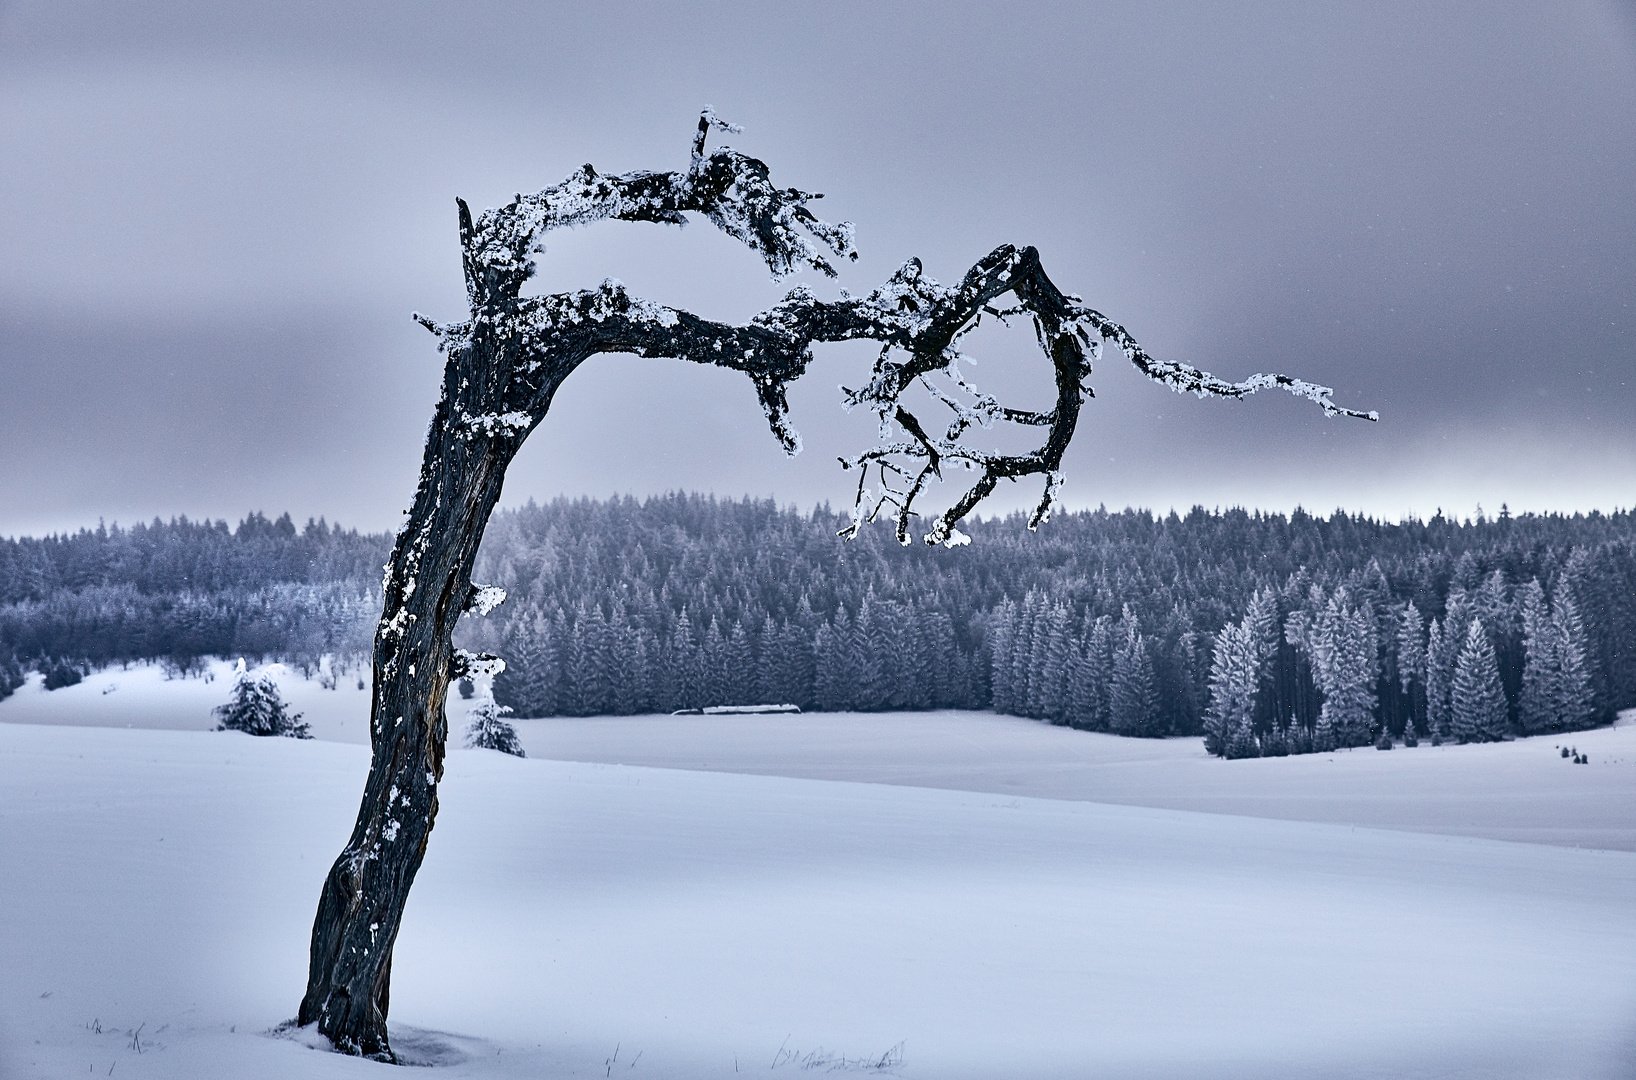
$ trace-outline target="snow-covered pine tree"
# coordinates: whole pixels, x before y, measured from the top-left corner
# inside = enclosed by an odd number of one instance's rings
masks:
[[[1525,660],[1520,623],[1520,613],[1504,570],[1497,567],[1488,574],[1473,595],[1474,615],[1482,620],[1496,654],[1496,661],[1502,685],[1507,691],[1508,710],[1513,696],[1520,694],[1521,678]]]
[[[638,669],[638,635],[631,626],[622,601],[615,600],[605,633],[607,663],[609,675],[609,689],[606,708],[608,712],[617,715],[631,715],[638,711],[638,695],[645,682],[645,672]]]
[[[827,711],[855,709],[859,654],[854,640],[855,634],[852,620],[844,607],[837,607],[833,620],[819,625],[814,644],[816,665],[815,695],[818,708]]]
[[[1340,745],[1337,738],[1333,717],[1328,711],[1321,711],[1318,719],[1311,735],[1311,748],[1313,753],[1322,753],[1334,750]]]
[[[549,626],[537,608],[523,611],[513,618],[501,643],[501,650],[510,660],[507,669],[494,677],[493,690],[496,700],[512,708],[518,715],[534,717],[554,715],[558,710],[554,686],[547,702],[544,684],[547,673],[554,673],[554,666],[545,643],[549,642]]]
[[[1027,699],[1025,715],[1042,719],[1047,716],[1045,701],[1050,675],[1047,669],[1047,656],[1051,627],[1052,606],[1047,595],[1041,591],[1038,595],[1038,607],[1031,622],[1027,677]]]
[[[781,646],[781,629],[771,614],[767,612],[764,616],[759,639],[761,644],[756,657],[753,683],[757,701],[763,703],[781,703],[794,700],[786,693]]]
[[[512,712],[510,708],[496,703],[491,693],[484,693],[470,712],[470,719],[466,730],[464,744],[467,748],[488,749],[519,757],[526,757],[513,725],[502,718]]]
[[[719,619],[713,615],[704,635],[701,648],[705,678],[704,687],[706,707],[728,704],[730,677],[726,638],[722,632]]]
[[[1262,748],[1254,733],[1251,717],[1241,714],[1236,719],[1228,734],[1223,757],[1230,759],[1238,759],[1262,756]]]
[[[1375,622],[1369,609],[1353,607],[1347,588],[1339,586],[1326,600],[1315,586],[1307,602],[1314,610],[1293,612],[1284,630],[1291,644],[1309,656],[1314,680],[1323,697],[1313,743],[1321,750],[1368,745],[1374,720],[1378,656],[1374,638]]]
[[[1157,711],[1153,669],[1145,638],[1138,629],[1135,618],[1127,604],[1121,623],[1124,628],[1123,641],[1115,652],[1110,690],[1110,729],[1116,734],[1144,737],[1156,737],[1163,734],[1156,729]]]
[[[213,711],[219,722],[216,730],[234,730],[257,736],[280,736],[311,740],[309,725],[302,721],[302,714],[289,712],[271,675],[265,673],[259,678],[251,678],[242,659],[238,663],[232,697],[226,704],[216,707]]]
[[[1304,726],[1295,715],[1291,714],[1286,719],[1286,724],[1281,729],[1282,739],[1288,755],[1297,755],[1315,752],[1313,732]]]
[[[1070,646],[1068,630],[1069,612],[1066,606],[1060,602],[1052,605],[1045,622],[1046,631],[1043,637],[1043,660],[1036,684],[1039,716],[1055,724],[1065,724],[1068,708],[1063,697],[1067,689],[1068,661]]]
[[[1011,679],[1011,690],[1013,706],[1020,715],[1031,715],[1034,699],[1033,684],[1035,645],[1045,615],[1046,603],[1044,595],[1036,590],[1029,590],[1019,608],[1016,634],[1013,644]]]
[[[1552,618],[1558,651],[1558,678],[1556,684],[1555,714],[1561,730],[1576,730],[1590,726],[1595,717],[1594,692],[1586,658],[1587,646],[1585,629],[1572,593],[1559,587],[1553,607]]]
[[[1480,567],[1474,555],[1470,550],[1466,550],[1456,562],[1451,579],[1451,593],[1455,587],[1462,593],[1469,593],[1479,587],[1482,577]],[[1465,630],[1462,625],[1461,632],[1463,642]]]
[[[749,635],[741,621],[735,619],[726,644],[727,664],[727,691],[725,704],[757,704],[756,693],[754,659]]]
[[[1622,559],[1613,554],[1619,549],[1602,543],[1594,548],[1576,545],[1564,562],[1552,590],[1553,608],[1557,608],[1564,597],[1572,599],[1577,629],[1572,633],[1581,643],[1580,651],[1591,693],[1582,726],[1596,723],[1598,718],[1611,719],[1610,708],[1617,701],[1636,701],[1636,650],[1630,647],[1629,637],[1613,629],[1618,625],[1629,626],[1636,615],[1636,562],[1627,551]]]
[[[1559,697],[1561,650],[1558,638],[1559,624],[1552,618],[1541,583],[1535,578],[1519,590],[1525,656],[1522,687],[1518,708],[1519,725],[1524,734],[1531,735],[1557,730],[1556,703]]]
[[[1071,693],[1071,724],[1082,729],[1109,730],[1110,702],[1110,688],[1113,660],[1111,621],[1106,615],[1093,619],[1086,635],[1082,653],[1076,666],[1075,678]]]
[[[1269,587],[1263,587],[1256,591],[1246,608],[1243,623],[1249,635],[1249,640],[1259,679],[1266,679],[1270,673],[1268,668],[1278,648],[1281,635],[1279,622],[1277,593]]]
[[[692,623],[685,605],[672,628],[669,645],[667,652],[676,695],[672,703],[673,709],[700,708],[707,704],[703,657],[695,637]]]
[[[654,711],[652,689],[655,683],[652,665],[657,651],[652,633],[647,627],[627,629],[626,633],[630,651],[630,685],[621,693],[622,706],[630,713],[644,713]]]
[[[1015,709],[1012,670],[1013,653],[1017,626],[1017,604],[1006,595],[992,612],[988,623],[991,667],[991,705],[997,713],[1013,713]]]
[[[1405,745],[1416,746],[1415,712],[1424,707],[1425,693],[1426,647],[1421,613],[1412,602],[1406,602],[1398,613],[1396,624],[1397,663],[1400,689],[1409,700],[1410,708],[1403,732]]]
[[[1248,633],[1256,676],[1256,696],[1252,725],[1258,736],[1265,740],[1278,725],[1276,684],[1277,680],[1276,659],[1283,640],[1278,593],[1270,587],[1262,587],[1255,592],[1246,607],[1243,623]]]
[[[867,604],[860,605],[858,616],[847,622],[844,636],[838,634],[836,642],[844,648],[845,683],[849,710],[861,711],[879,707],[870,692],[878,690],[879,678],[879,666],[872,651],[864,622]],[[837,630],[842,630],[842,621],[837,619]]]
[[[933,611],[928,615],[931,621],[928,637],[930,641],[932,702],[933,708],[951,708],[960,702],[969,700],[965,695],[964,679],[959,670],[962,653],[958,647],[952,617],[945,611]]]
[[[586,633],[588,618],[588,606],[582,599],[571,619],[564,624],[565,632],[561,648],[560,703],[563,713],[572,716],[588,715],[589,709],[586,691],[587,669],[594,664],[594,647],[587,648]]]
[[[1336,628],[1331,671],[1328,676],[1323,709],[1333,711],[1338,741],[1345,746],[1362,746],[1371,743],[1377,697],[1378,655],[1375,637],[1376,622],[1368,608],[1348,608],[1338,595],[1335,601]]]
[[[1434,746],[1449,739],[1451,726],[1450,705],[1450,686],[1452,682],[1454,662],[1457,657],[1457,650],[1451,648],[1448,631],[1443,621],[1433,617],[1428,634],[1426,680],[1427,720]]]
[[[581,692],[586,715],[602,715],[616,712],[615,693],[617,674],[615,667],[615,650],[613,629],[599,604],[593,602],[589,607],[589,620],[586,628]]]
[[[889,691],[888,684],[891,677],[890,661],[885,648],[877,609],[880,605],[871,588],[860,603],[853,630],[852,643],[855,673],[852,689],[853,708],[861,710],[876,710],[884,708]]]
[[[1466,639],[1458,658],[1451,686],[1451,734],[1460,742],[1497,741],[1504,738],[1508,724],[1506,702],[1493,646],[1480,619],[1475,618],[1470,621]]]
[[[1229,757],[1255,756],[1244,751],[1254,743],[1253,726],[1258,680],[1255,633],[1248,618],[1224,625],[1216,641],[1210,676],[1210,700],[1205,713],[1205,748],[1209,753]]]
[[[1260,739],[1260,756],[1271,757],[1288,756],[1291,752],[1288,741],[1286,730],[1274,724],[1266,730]]]
[[[937,649],[935,612],[928,611],[911,601],[897,606],[895,617],[899,626],[897,660],[901,674],[894,696],[894,708],[917,710],[930,708],[934,700],[938,663],[935,658]]]

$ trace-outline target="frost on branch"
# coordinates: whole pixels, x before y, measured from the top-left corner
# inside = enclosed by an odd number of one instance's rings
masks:
[[[678,172],[639,171],[613,175],[600,174],[589,163],[557,185],[529,195],[517,194],[508,205],[483,212],[470,229],[464,252],[468,279],[485,277],[525,279],[534,272],[530,256],[541,250],[539,238],[551,229],[612,219],[686,225],[685,212],[696,211],[761,255],[776,278],[790,275],[804,263],[831,277],[836,273],[804,233],[809,234],[839,256],[856,259],[851,223],[830,224],[817,218],[805,204],[823,196],[793,188],[779,189],[771,183],[767,164],[725,146],[706,155],[705,140],[712,127],[731,132],[742,130],[719,120],[707,106],[699,119],[688,169]]]
[[[491,677],[504,671],[507,663],[500,657],[486,653],[476,653],[463,649],[456,649],[453,654],[450,666],[451,679],[482,677]]]
[[[507,591],[499,586],[479,585],[473,583],[463,611],[467,613],[482,617],[504,602],[507,597]]]
[[[1000,246],[970,269],[957,287],[939,285],[912,258],[871,294],[822,301],[803,284],[745,325],[722,324],[633,296],[612,278],[596,288],[533,298],[520,295],[545,231],[609,218],[683,225],[687,211],[699,213],[758,253],[777,278],[805,265],[834,276],[818,245],[854,259],[852,225],[823,223],[806,206],[817,194],[772,185],[766,164],[728,148],[705,152],[711,130],[737,131],[707,108],[701,113],[686,171],[600,174],[589,164],[558,185],[473,216],[459,203],[463,260],[472,308],[469,320],[443,326],[417,314],[451,360],[439,416],[454,439],[513,452],[547,411],[557,386],[586,358],[607,351],[676,358],[740,370],[749,377],[770,428],[788,454],[800,452],[800,438],[788,421],[787,386],[807,370],[813,342],[873,340],[882,347],[867,384],[843,391],[845,408],[867,407],[880,418],[881,442],[841,464],[860,473],[847,538],[885,512],[894,520],[898,541],[910,543],[912,520],[932,481],[943,481],[949,468],[972,474],[962,494],[925,528],[925,543],[957,545],[967,539],[954,527],[1003,481],[1041,476],[1041,499],[1027,521],[1031,530],[1048,519],[1065,482],[1061,467],[1103,342],[1111,342],[1145,375],[1177,391],[1237,399],[1273,387],[1310,399],[1328,414],[1377,419],[1333,403],[1331,389],[1279,374],[1258,374],[1233,383],[1184,364],[1152,358],[1122,327],[1053,285],[1033,247]],[[1056,402],[1044,413],[1005,406],[965,377],[959,343],[986,318],[1027,320],[1054,374]],[[998,422],[1043,429],[1040,445],[1026,453],[1006,454],[976,446],[972,439]],[[905,394],[916,387],[928,396],[911,408]]]
[[[884,341],[867,386],[844,391],[844,407],[866,406],[879,415],[882,444],[841,463],[860,472],[852,525],[841,534],[848,537],[890,507],[900,543],[909,543],[914,505],[931,479],[942,480],[944,466],[950,463],[979,475],[964,495],[933,523],[924,538],[928,544],[964,542],[954,525],[992,491],[999,480],[1043,474],[1043,496],[1028,520],[1030,530],[1048,520],[1065,480],[1059,466],[1090,388],[1086,380],[1105,340],[1113,342],[1141,372],[1181,393],[1238,398],[1269,388],[1281,388],[1319,404],[1326,414],[1376,420],[1379,416],[1336,406],[1331,389],[1277,374],[1258,374],[1234,384],[1182,363],[1153,359],[1121,326],[1056,288],[1042,268],[1036,248],[999,247],[970,270],[959,287],[950,289],[924,277],[914,259],[866,299],[839,302],[873,310],[874,325],[893,332],[859,334]],[[968,381],[961,369],[960,340],[980,325],[985,316],[1003,321],[1026,316],[1055,375],[1057,400],[1050,412],[1009,409]],[[1025,454],[1009,455],[974,448],[965,438],[974,429],[990,429],[996,421],[1047,429],[1039,448]],[[942,429],[908,409],[902,397],[912,384],[920,384],[947,425]],[[868,486],[871,468],[879,481],[878,489]],[[1009,306],[994,305],[1009,294]]]

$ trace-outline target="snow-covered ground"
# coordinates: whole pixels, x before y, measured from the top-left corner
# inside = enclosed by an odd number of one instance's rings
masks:
[[[229,701],[236,665],[218,660],[209,663],[202,676],[173,679],[161,665],[145,663],[97,670],[77,685],[46,691],[40,673],[29,674],[26,684],[0,703],[0,722],[125,728],[208,731],[217,725],[212,709]],[[367,744],[370,697],[367,687],[368,668],[355,669],[336,679],[333,691],[279,663],[251,668],[252,675],[273,674],[290,709],[304,715],[316,739]]]
[[[1301,757],[1227,762],[1205,755],[1200,739],[1140,740],[1055,728],[1037,721],[974,712],[609,717],[515,721],[528,755],[561,760],[814,779],[854,781],[1235,814],[1636,852],[1636,712],[1614,728],[1486,745],[1353,750]],[[210,710],[228,698],[232,666],[217,662],[205,679],[168,679],[157,665],[100,671],[77,686],[46,692],[39,676],[0,704],[0,722],[203,730],[216,726]],[[369,696],[355,674],[339,679],[335,691],[274,666],[284,696],[321,740],[367,744]],[[471,703],[450,695],[450,723],[458,738]],[[1564,744],[1585,752],[1590,764],[1578,767],[1559,755]]]
[[[1551,741],[1229,763],[1205,759],[1194,741],[1132,742],[973,713],[915,717],[714,717],[522,722],[529,761],[477,750],[451,752],[438,825],[394,955],[392,1028],[399,1049],[466,1077],[786,1075],[881,1060],[902,1077],[1629,1077],[1636,1068],[1636,853],[1571,845],[1627,836],[1603,819],[1636,817],[1636,726],[1573,736],[1594,763],[1578,767],[1553,756]],[[358,1077],[394,1073],[266,1034],[293,1011],[303,986],[307,935],[322,876],[348,833],[366,766],[364,693],[284,680],[320,740],[301,742],[205,731],[228,682],[167,681],[154,669],[130,669],[49,694],[29,686],[0,705],[0,962],[0,1077]],[[1481,828],[1508,800],[1518,804],[1499,828],[1539,827],[1554,846],[1438,834]],[[1420,834],[1362,827],[1395,802],[1413,806]],[[1187,796],[1222,814],[1162,808]],[[1326,790],[1344,813],[1322,812]]]

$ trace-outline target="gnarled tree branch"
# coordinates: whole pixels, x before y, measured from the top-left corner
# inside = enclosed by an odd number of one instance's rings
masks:
[[[1237,399],[1267,388],[1281,388],[1318,403],[1328,415],[1377,418],[1333,404],[1331,389],[1275,373],[1232,383],[1187,365],[1153,358],[1118,324],[1059,290],[1045,273],[1036,249],[1003,245],[973,266],[958,287],[947,288],[924,276],[919,260],[911,260],[870,295],[823,302],[803,285],[741,327],[713,322],[631,296],[612,279],[596,290],[510,301],[499,328],[483,318],[434,329],[451,355],[497,333],[509,347],[511,379],[497,404],[477,415],[462,413],[462,422],[491,435],[504,425],[523,438],[546,410],[555,387],[581,362],[600,351],[671,357],[741,370],[751,377],[770,426],[788,453],[798,453],[801,444],[787,417],[786,387],[806,371],[813,341],[876,340],[884,346],[867,385],[844,396],[846,408],[865,405],[880,414],[884,443],[841,463],[880,476],[878,493],[861,481],[848,537],[887,506],[895,507],[897,537],[906,544],[916,501],[948,461],[980,473],[968,491],[931,524],[926,543],[959,543],[957,524],[1002,480],[1045,474],[1045,494],[1028,521],[1031,529],[1047,519],[1063,480],[1060,466],[1089,387],[1086,381],[1103,342],[1113,342],[1141,372],[1175,390]],[[562,185],[484,214],[476,231],[465,229],[468,266],[506,265],[547,229],[609,216],[668,221],[685,206],[722,220],[719,185],[694,184],[690,174],[635,174],[601,179],[592,191],[589,167]],[[1056,407],[1044,413],[1006,407],[974,387],[961,372],[958,342],[986,317],[1026,315],[1054,372]],[[799,220],[841,250],[850,251],[850,229],[800,217],[808,195],[763,187],[786,201],[766,204],[760,221],[773,222],[752,235],[775,274],[801,260],[829,269],[787,225]],[[964,439],[973,427],[990,428],[996,420],[1048,429],[1043,443],[1030,453],[1009,455],[977,449]],[[902,399],[916,383],[954,413],[945,431],[935,437]],[[727,150],[702,158],[706,114],[693,161],[714,161],[764,182],[765,165]],[[1016,303],[1000,310],[993,303],[1008,293]],[[894,425],[910,438],[891,441]],[[533,271],[525,262],[518,283]]]

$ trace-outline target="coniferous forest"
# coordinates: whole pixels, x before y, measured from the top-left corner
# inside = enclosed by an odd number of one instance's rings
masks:
[[[379,574],[391,538],[335,528],[320,520],[298,530],[287,513],[274,521],[254,512],[233,528],[223,521],[159,520],[126,528],[114,526],[43,538],[0,539],[0,698],[18,684],[26,667],[45,671],[49,682],[74,682],[88,668],[135,660],[160,660],[186,674],[210,656],[277,657],[311,672],[324,654],[351,659],[367,657],[379,605]]]
[[[1629,513],[1380,523],[1361,516],[1194,511],[1160,518],[1142,511],[1062,513],[1034,534],[1016,517],[970,523],[971,544],[956,550],[897,545],[886,528],[838,541],[851,515],[678,494],[647,499],[563,500],[498,512],[489,526],[475,579],[507,589],[508,601],[485,618],[464,621],[460,644],[506,658],[494,697],[521,717],[670,711],[714,705],[784,703],[825,710],[980,708],[1132,736],[1203,735],[1211,751],[1230,757],[1300,753],[1353,745],[1486,740],[1591,726],[1636,703],[1636,517]],[[186,671],[208,656],[277,657],[311,669],[327,654],[354,662],[367,656],[389,537],[252,514],[237,525],[183,520],[0,542],[0,692],[35,667],[62,682],[92,665],[157,658]]]

